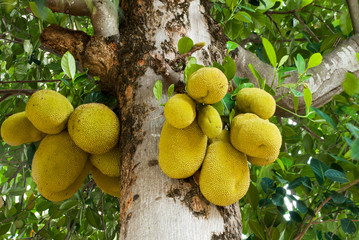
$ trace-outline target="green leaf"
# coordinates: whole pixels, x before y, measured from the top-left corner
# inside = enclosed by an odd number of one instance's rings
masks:
[[[250,69],[252,73],[255,77],[257,81],[258,87],[263,88],[264,88],[265,82],[265,81],[254,67],[250,64],[248,66]]]
[[[356,53],[357,60],[359,61],[359,53]]]
[[[62,69],[66,75],[70,77],[72,79],[74,79],[76,72],[76,63],[74,58],[70,52],[68,50],[62,57],[61,61],[61,65]]]
[[[299,100],[298,97],[294,96],[293,95],[293,100],[294,110],[296,114],[298,109],[299,104]]]
[[[193,63],[188,63],[186,66],[185,70],[184,71],[184,75],[185,83],[187,84],[188,79],[192,74],[193,73],[199,69],[204,67],[204,66],[199,64]]]
[[[343,197],[343,194],[333,191],[332,191],[331,195],[334,202],[335,203],[340,204],[344,203],[347,199],[344,195]]]
[[[351,148],[351,157],[356,160],[359,160],[359,138],[355,139],[352,143]]]
[[[168,98],[170,98],[174,92],[174,84],[171,84],[168,89]]]
[[[227,6],[232,9],[235,7],[238,1],[239,0],[227,0],[225,1]]]
[[[296,202],[297,206],[297,208],[299,211],[300,212],[303,214],[307,213],[308,209],[308,208],[305,203],[305,202],[301,200],[297,200]]]
[[[299,223],[302,222],[302,218],[298,213],[294,211],[291,211],[289,212],[290,216],[291,220],[292,220]]]
[[[217,112],[221,115],[219,116],[223,116],[224,108],[223,103],[220,101],[214,104],[211,105],[217,110]]]
[[[267,193],[271,190],[274,190],[275,189],[274,182],[272,179],[265,177],[263,179],[262,177],[261,184],[260,182],[263,191],[266,193]]]
[[[345,76],[345,78],[342,84],[342,86],[344,90],[349,96],[353,96],[355,94],[359,93],[359,80],[353,73],[349,72],[347,72]]]
[[[0,236],[2,236],[6,234],[10,228],[11,227],[11,223],[7,223],[9,224],[1,224],[0,229]]]
[[[253,23],[251,16],[246,12],[242,11],[238,12],[234,15],[234,18],[242,22],[249,23]]]
[[[32,1],[28,3],[30,7],[35,16],[40,19],[46,21],[51,24],[58,24],[55,14],[40,1]]]
[[[345,124],[348,129],[355,138],[359,138],[359,129],[357,127],[350,123],[346,123],[348,124]]]
[[[257,209],[259,202],[259,195],[256,185],[255,187],[253,183],[250,183],[250,185],[248,191],[246,195],[246,197],[251,205],[251,207],[255,210]]]
[[[314,1],[312,0],[302,0],[301,5],[301,7],[307,6],[308,5]]]
[[[291,91],[295,97],[301,97],[305,95],[301,92],[295,89],[291,88],[290,89]]]
[[[310,161],[310,166],[315,175],[315,176],[317,180],[320,185],[323,185],[325,176],[325,173],[329,168],[325,163],[317,159],[313,158]]]
[[[85,212],[86,218],[90,224],[94,227],[98,229],[102,229],[101,224],[101,220],[99,215],[96,211],[89,207],[87,207]]]
[[[325,176],[330,179],[337,182],[342,183],[347,183],[348,181],[348,180],[345,174],[344,173],[334,169],[329,169],[325,171]]]
[[[268,58],[273,67],[276,68],[277,62],[276,54],[273,46],[266,38],[262,38],[262,42]]]
[[[33,51],[33,47],[30,40],[26,39],[23,44],[24,50],[27,54],[31,54]]]
[[[347,218],[342,218],[344,219],[340,219],[342,220],[340,221],[343,232],[347,234],[354,234],[356,231],[356,227],[353,221]]]
[[[153,92],[156,98],[159,102],[161,105],[162,89],[162,84],[161,80],[157,80],[153,88]]]
[[[288,184],[288,188],[289,190],[294,189],[302,185],[303,181],[304,181],[304,177],[299,177],[295,179]]]
[[[16,187],[12,188],[9,192],[10,195],[14,196],[18,196],[22,195],[26,192],[26,188],[24,187]]]
[[[299,74],[303,74],[305,71],[305,67],[306,69],[305,64],[306,66],[304,58],[299,54],[297,54],[297,58],[295,59],[293,60],[295,60],[295,64],[297,68]]]
[[[289,56],[290,55],[284,55],[279,62],[278,67],[279,68],[280,67],[288,60]]]
[[[72,200],[70,199],[65,201],[60,205],[59,209],[62,210],[67,210],[72,208],[78,205],[79,203],[79,201],[77,200]]]
[[[272,195],[272,201],[275,206],[282,206],[284,203],[284,196],[280,194],[276,193]]]
[[[232,120],[236,114],[236,112],[233,107],[229,115],[229,122],[230,124]]]
[[[332,118],[320,110],[312,106],[311,105],[311,109],[317,113],[315,114],[317,114],[327,122],[336,130],[337,130],[337,127]]]
[[[319,65],[320,63],[321,65],[322,59],[322,55],[320,53],[316,53],[312,55],[309,60],[306,70],[307,70],[314,67]]]
[[[345,12],[341,14],[340,19],[340,28],[343,34],[347,36],[349,36],[349,35],[352,31],[353,30],[352,23],[349,12],[345,11]]]
[[[222,66],[224,67],[224,73],[229,81],[235,76],[236,70],[236,65],[233,59],[228,55],[224,58]]]
[[[232,51],[236,49],[238,46],[238,44],[232,41],[227,41],[226,45],[227,49],[227,54],[228,54]]]
[[[312,102],[312,94],[310,90],[310,89],[305,87],[303,90],[304,99],[306,107],[306,113],[307,115],[310,111],[310,109]]]
[[[179,54],[183,54],[189,52],[192,48],[194,44],[192,39],[188,37],[183,37],[179,40],[178,44],[178,48]]]
[[[238,38],[241,34],[242,29],[243,27],[243,23],[235,19],[233,19],[229,21],[225,24],[223,31],[230,39],[234,40]]]
[[[333,47],[334,47],[334,45],[338,40],[341,36],[340,32],[335,34],[328,36],[330,37],[325,38],[320,47],[320,52],[322,52]]]
[[[262,240],[265,240],[266,239],[264,230],[264,226],[260,224],[256,221],[250,219],[249,222],[249,226],[251,230],[254,234],[257,237]]]

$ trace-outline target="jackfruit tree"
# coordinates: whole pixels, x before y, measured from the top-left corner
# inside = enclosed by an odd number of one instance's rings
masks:
[[[0,239],[188,239],[356,239],[358,235],[359,195],[359,130],[358,126],[359,62],[359,8],[357,0],[285,0],[221,0],[161,1],[79,0],[69,1],[39,0],[33,1],[1,0],[0,5],[0,66],[0,119],[2,140],[0,147]],[[64,146],[69,145],[81,152],[81,143],[72,144],[67,138],[72,134],[60,119],[73,111],[68,101],[74,109],[92,103],[107,105],[120,119],[112,132],[102,125],[93,137],[88,133],[77,142],[101,144],[108,140],[118,147],[120,153],[113,153],[117,167],[106,153],[95,152],[75,168],[64,168],[61,158],[70,163],[76,157],[66,158]],[[36,106],[32,117],[27,115],[33,100],[31,96],[40,89],[53,91],[61,94],[63,103],[43,110]],[[53,120],[59,120],[55,130],[36,129],[41,114],[55,116],[40,121],[51,126]],[[98,124],[111,121],[105,112],[94,120]],[[112,140],[101,138],[102,133],[117,132]],[[54,164],[59,163],[58,171],[47,171],[47,164]],[[167,177],[183,166],[191,170],[178,170],[183,176]],[[45,144],[63,136],[59,144]],[[194,79],[204,81],[193,89]],[[213,131],[219,127],[218,114],[222,124],[221,132]],[[106,158],[106,164],[96,166],[96,162]],[[56,179],[50,182],[43,181],[41,177]],[[170,119],[173,114],[180,114],[180,118]],[[212,121],[212,109],[218,113]],[[82,123],[79,118],[70,125]]]

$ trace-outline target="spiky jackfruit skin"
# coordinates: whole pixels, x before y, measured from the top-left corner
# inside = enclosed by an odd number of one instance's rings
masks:
[[[61,191],[57,192],[52,191],[42,187],[42,185],[37,185],[39,191],[42,196],[51,201],[56,202],[65,200],[71,197],[78,191],[85,179],[88,175],[90,171],[91,167],[91,165],[90,161],[86,161],[86,163],[84,167],[79,175],[73,183],[65,189]]]
[[[120,171],[119,167],[120,161],[120,151],[119,147],[116,147],[111,150],[105,153],[101,154],[96,154],[90,155],[90,160],[93,166],[94,166],[99,170],[100,170],[102,174],[112,177],[119,177],[120,175]]]
[[[266,120],[259,118],[255,118],[246,120],[237,122],[232,120],[231,127],[230,137],[232,145],[237,149],[247,155],[258,158],[262,158],[266,159],[278,155],[281,147],[282,139],[279,129],[273,124]]]
[[[1,136],[4,141],[8,144],[12,146],[17,146],[26,143],[40,141],[46,134],[36,129],[26,116],[26,114],[23,110],[23,112],[16,113],[7,118],[3,123],[1,127]]]
[[[265,166],[270,164],[274,162],[277,158],[279,154],[279,150],[278,153],[272,156],[269,156],[265,158],[262,158],[252,157],[248,155],[247,156],[248,161],[252,164],[258,166]]]
[[[68,130],[71,137],[76,144],[78,146],[85,151],[92,154],[101,154],[107,152],[113,148],[114,148],[118,141],[120,126],[119,120],[115,113],[109,108],[106,105],[97,103],[90,103],[78,106],[71,115],[68,122]]]
[[[180,128],[184,128],[190,125],[194,120],[196,116],[196,105],[195,103],[188,95],[184,94],[177,94],[170,98],[169,100],[166,104],[164,108],[164,114],[168,123],[170,123],[173,127]]]
[[[200,190],[206,199],[212,203],[219,206],[228,206],[238,201],[247,193],[250,182],[250,174],[247,160],[245,155],[234,148],[229,142],[218,141],[209,145],[206,156],[201,169],[199,181]]]
[[[261,89],[257,88],[243,88],[237,93],[236,98],[236,104],[239,110],[244,113],[253,113],[257,115],[263,119],[268,119],[273,116],[276,108],[276,104],[275,100],[272,95]]]
[[[32,176],[34,181],[41,189],[53,192],[59,192],[64,190],[74,183],[84,168],[89,155],[78,147],[75,144],[66,130],[56,135],[47,135],[41,142],[35,153],[32,164]]]
[[[200,129],[196,121],[186,128],[180,129],[175,128],[165,121],[161,133],[159,144],[159,166],[165,174],[171,178],[186,178],[192,176],[200,167],[203,161],[205,155],[207,144],[207,137]]]
[[[209,144],[211,144],[218,141],[221,141],[230,143],[230,133],[227,129],[223,129],[220,134],[216,137],[214,138],[210,138],[209,140]]]
[[[226,77],[222,71],[217,68],[211,67],[203,67],[192,74],[189,78],[187,84],[187,90],[189,95],[198,103],[213,104],[218,102],[225,96],[228,91],[228,81]]]
[[[32,94],[26,106],[25,111],[27,117],[34,126],[39,130],[45,133],[50,134],[56,134],[61,132],[66,126],[69,117],[73,111],[73,107],[66,97],[55,91],[51,90],[40,90]]]
[[[214,138],[218,136],[222,131],[222,121],[220,116],[218,112],[215,108],[210,105],[206,105],[199,110],[198,117],[198,124],[205,135],[206,135],[210,138]]]
[[[92,176],[95,182],[100,189],[104,192],[113,196],[120,198],[120,177],[112,177],[102,174],[101,171],[96,168],[97,167],[92,166],[91,170]]]

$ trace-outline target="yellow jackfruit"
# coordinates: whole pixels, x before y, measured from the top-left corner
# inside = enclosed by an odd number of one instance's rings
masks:
[[[279,129],[273,124],[266,120],[259,118],[255,118],[242,121],[233,121],[236,117],[231,121],[231,126],[230,137],[232,145],[237,149],[247,155],[253,157],[266,159],[269,158],[276,157],[279,153],[282,141],[281,135]]]
[[[32,164],[32,175],[34,182],[38,185],[40,189],[53,192],[59,192],[66,189],[75,182],[84,168],[89,155],[74,144],[67,131],[64,131],[56,135],[47,135],[41,142],[34,156]]]
[[[219,102],[226,94],[228,91],[228,81],[226,77],[222,71],[217,68],[211,67],[203,67],[195,72],[188,78],[187,89],[188,93],[193,99],[199,103],[212,104]]]
[[[119,162],[120,164],[120,151],[118,147],[116,147],[111,150],[105,153],[101,154],[96,154],[90,155],[90,160],[93,165],[99,170],[100,170],[102,174],[112,177],[119,177],[120,175]]]
[[[228,142],[220,141],[216,141],[208,147],[206,156],[201,169],[199,181],[200,191],[207,200],[216,205],[223,206],[231,205],[239,200],[247,193],[250,182],[250,174],[247,160],[245,155],[237,150]]]
[[[196,116],[196,105],[195,103],[188,95],[184,94],[177,94],[170,98],[169,100],[166,104],[164,108],[164,114],[168,123],[170,123],[173,127],[180,128],[184,128],[190,125],[194,120]]]
[[[25,112],[20,112],[12,115],[6,119],[3,123],[1,127],[1,136],[6,143],[12,146],[17,146],[26,143],[35,142],[41,140],[46,134],[36,129],[33,125],[28,119]]]
[[[252,164],[258,166],[263,166],[268,165],[274,162],[277,158],[279,154],[279,150],[278,153],[274,154],[273,156],[269,156],[265,158],[262,158],[252,157],[248,155],[247,156],[248,161]]]
[[[223,129],[221,133],[216,137],[214,138],[210,138],[209,140],[209,144],[211,144],[218,141],[221,141],[230,143],[230,133],[227,129]]]
[[[120,198],[120,177],[112,177],[102,174],[101,171],[96,168],[97,167],[92,166],[91,170],[92,176],[95,182],[100,189],[104,192],[113,196]]]
[[[90,103],[78,106],[71,115],[68,122],[68,130],[71,137],[76,144],[78,146],[85,151],[92,154],[101,154],[109,151],[117,144],[119,136],[120,125],[119,120],[115,113],[109,108],[106,105],[97,103]]]
[[[220,116],[218,112],[215,108],[210,105],[206,105],[199,110],[198,117],[198,124],[203,132],[204,132],[204,134],[211,138],[217,137],[222,131],[222,121]]]
[[[236,98],[236,104],[238,108],[241,112],[248,113],[254,113],[263,119],[268,119],[273,116],[276,108],[276,104],[275,100],[272,95],[261,89],[257,88],[243,88],[237,93]]]
[[[34,126],[41,131],[48,134],[56,134],[61,132],[66,126],[68,119],[70,115],[73,111],[73,107],[66,97],[55,91],[51,90],[40,90],[32,94],[26,106],[25,111],[27,117]]]
[[[90,171],[91,167],[91,165],[90,161],[86,161],[85,165],[81,172],[72,184],[65,189],[61,191],[55,192],[50,190],[46,188],[43,188],[41,184],[37,185],[39,191],[42,196],[51,201],[57,202],[60,201],[65,200],[73,196],[79,189],[84,181],[84,180],[88,175]]]
[[[207,136],[203,134],[196,121],[186,128],[182,129],[173,128],[166,120],[162,129],[159,144],[159,166],[166,175],[172,178],[186,178],[192,176],[200,167],[203,161],[205,155],[207,144]]]

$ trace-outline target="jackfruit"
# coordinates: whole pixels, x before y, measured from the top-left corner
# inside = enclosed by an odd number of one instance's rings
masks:
[[[209,144],[211,144],[218,141],[221,141],[230,143],[230,133],[227,129],[223,129],[221,133],[216,137],[214,138],[210,138],[209,140]]]
[[[26,115],[30,122],[39,130],[45,133],[50,134],[56,134],[61,132],[66,126],[68,119],[70,115],[73,111],[73,107],[66,97],[55,91],[51,90],[40,90],[32,94],[27,104],[25,109]]]
[[[101,154],[109,151],[117,144],[119,136],[120,126],[119,120],[115,113],[109,108],[106,105],[97,103],[90,103],[78,106],[71,115],[68,122],[68,130],[71,137],[78,147],[91,154]]]
[[[164,114],[168,123],[170,123],[173,127],[180,128],[184,128],[190,125],[194,120],[196,116],[196,105],[195,103],[188,95],[184,94],[177,94],[170,98],[169,100],[166,104],[164,108]]]
[[[159,142],[159,166],[166,175],[172,178],[186,178],[192,176],[200,167],[203,161],[205,155],[207,144],[207,136],[203,134],[196,121],[186,128],[180,129],[175,128],[165,121],[162,130]]]
[[[120,161],[120,148],[116,147],[114,148],[108,152],[101,154],[96,154],[90,155],[90,160],[92,164],[93,165],[99,170],[100,170],[102,174],[112,177],[119,177],[120,175],[120,171],[119,167]]]
[[[217,68],[213,67],[203,67],[198,70],[191,75],[188,79],[187,85],[187,89],[189,96],[199,103],[212,104],[219,102],[226,94],[228,91],[228,81],[226,77],[222,71]]]
[[[37,185],[39,191],[42,196],[51,201],[56,202],[65,200],[71,197],[78,191],[85,179],[88,175],[90,171],[91,167],[91,165],[90,161],[86,161],[85,165],[81,172],[72,184],[70,185],[65,189],[61,191],[55,192],[50,190],[46,188],[43,188],[41,184]]]
[[[66,189],[75,182],[84,168],[89,155],[74,144],[67,131],[64,131],[56,135],[47,135],[41,142],[35,153],[32,164],[32,176],[34,181],[40,189],[51,192],[59,192]]]
[[[266,157],[267,158],[262,158],[252,157],[248,155],[247,156],[248,161],[252,164],[258,166],[263,166],[268,165],[274,162],[277,158],[279,154],[279,150],[275,155]]]
[[[35,128],[31,122],[27,119],[25,111],[23,112],[15,113],[6,119],[3,123],[1,127],[1,136],[6,143],[12,146],[17,146],[26,143],[35,142],[41,140],[46,134],[42,132]]]
[[[231,121],[231,126],[230,137],[232,145],[237,149],[247,155],[253,157],[266,159],[268,158],[277,157],[279,153],[282,141],[281,135],[279,129],[273,124],[266,120],[259,118],[255,118],[242,121],[236,121],[236,117]]]
[[[215,108],[210,105],[203,106],[205,107],[200,108],[198,115],[198,124],[205,135],[207,135],[209,138],[213,138],[218,136],[222,131],[222,121],[220,116],[218,112]]]
[[[101,171],[96,168],[97,167],[92,166],[91,170],[92,176],[95,182],[100,189],[104,192],[113,196],[120,198],[120,177],[112,177],[102,174]]]
[[[261,89],[257,88],[243,88],[237,93],[236,98],[236,104],[239,110],[244,113],[253,113],[257,115],[263,119],[268,119],[273,116],[276,108],[276,104],[275,100],[272,95]]]
[[[207,200],[212,203],[219,206],[228,206],[238,201],[247,193],[250,182],[250,174],[247,160],[245,155],[237,150],[228,142],[221,141],[217,141],[209,145],[205,159],[204,159],[199,178],[199,183],[200,191]]]

